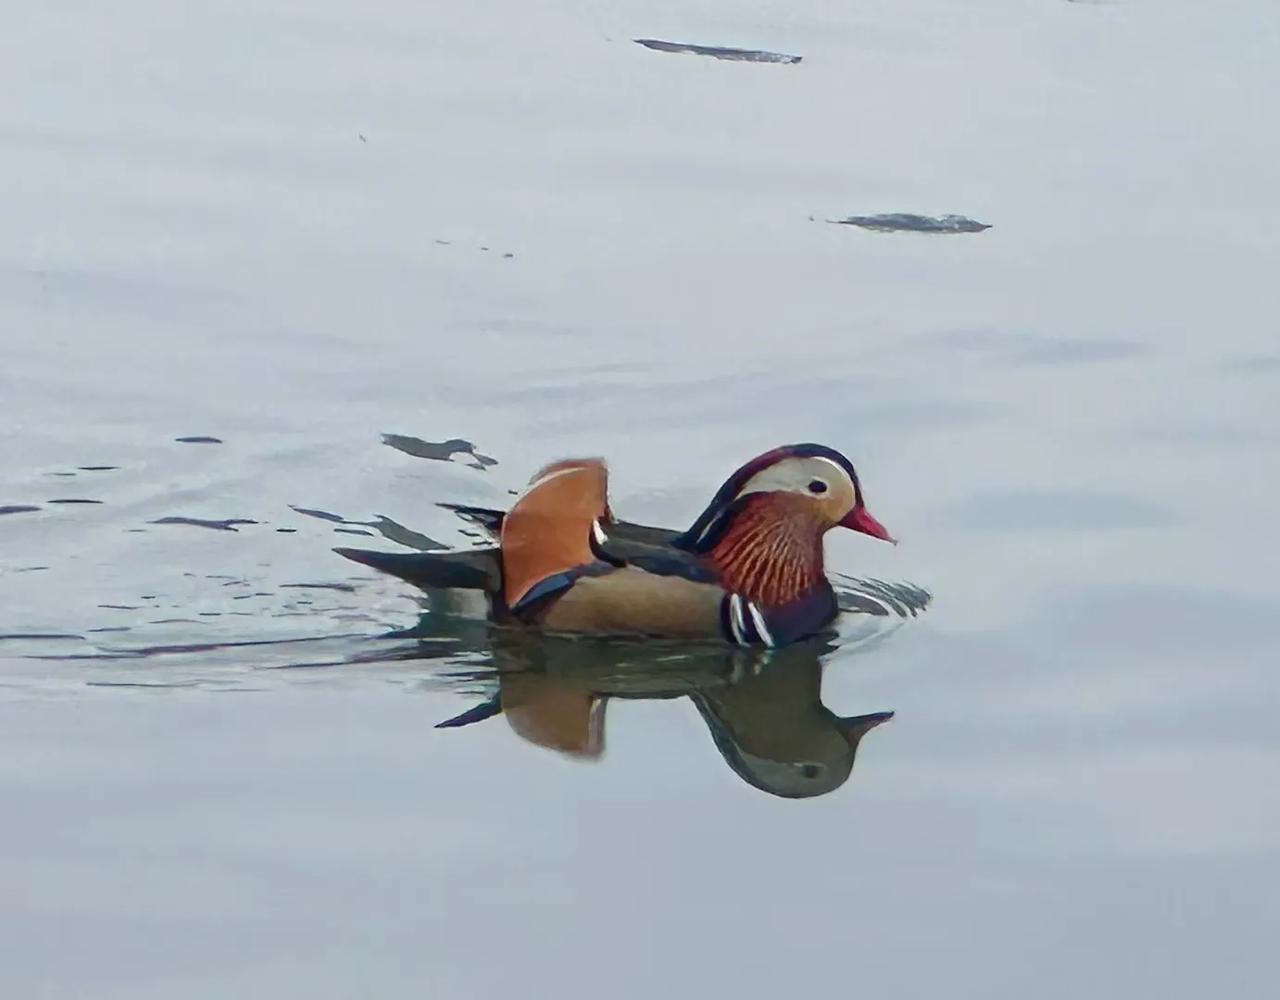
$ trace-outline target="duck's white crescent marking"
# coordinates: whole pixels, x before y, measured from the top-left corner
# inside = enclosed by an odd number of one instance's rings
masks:
[[[597,546],[602,546],[608,541],[608,537],[601,526],[598,519],[592,522],[592,531],[593,537]]]
[[[773,647],[775,642],[767,627],[764,617],[759,608],[753,602],[747,602],[747,609],[751,616],[757,632],[768,647]]]
[[[741,598],[738,594],[732,594],[729,599],[730,607],[730,622],[734,640],[739,645],[747,645],[744,635],[745,627],[742,613]]]

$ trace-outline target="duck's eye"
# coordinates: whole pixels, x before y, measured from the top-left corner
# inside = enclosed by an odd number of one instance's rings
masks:
[[[828,484],[824,481],[820,479],[812,479],[808,485],[808,490],[814,494],[824,494],[828,489]]]

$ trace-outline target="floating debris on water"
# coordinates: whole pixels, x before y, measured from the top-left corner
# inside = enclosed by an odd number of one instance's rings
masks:
[[[178,443],[201,444],[220,444],[225,443],[220,439],[212,436],[200,435],[188,436],[178,437],[174,439]]]
[[[347,527],[335,527],[333,531],[338,532],[370,535],[372,532],[351,530],[355,528],[370,528],[392,541],[424,551],[444,550],[447,546],[427,536],[412,530],[383,515],[376,515],[374,520],[351,520],[340,515],[319,509],[290,505],[291,509],[300,514]]]
[[[0,634],[0,641],[12,641],[35,640],[41,641],[56,640],[83,640],[84,636],[74,633],[45,633],[34,632],[30,633],[14,633]]]
[[[724,60],[782,64],[799,64],[803,58],[798,55],[792,55],[762,50],[755,50],[672,42],[646,38],[636,38],[636,43],[650,49],[665,52],[702,55]]]
[[[425,535],[415,531],[383,515],[377,515],[375,520],[367,522],[346,522],[372,528],[388,540],[423,551],[433,551],[446,550],[448,546]]]
[[[869,216],[853,216],[843,219],[828,219],[828,223],[855,226],[876,232],[912,232],[945,234],[981,232],[993,227],[964,216],[951,214],[933,217],[907,213],[889,213]]]
[[[166,516],[147,523],[158,525],[179,525],[194,526],[217,530],[238,531],[237,525],[253,525],[261,523],[255,520],[238,518],[220,519],[207,519],[179,516]]]
[[[335,523],[346,523],[347,519],[341,515],[319,509],[302,507],[295,505],[290,505],[291,509],[300,514],[311,517]]]
[[[441,442],[430,442],[411,436],[396,434],[383,434],[382,439],[384,444],[411,456],[440,461],[451,461],[455,455],[465,455],[475,459],[471,467],[479,469],[498,464],[496,459],[477,452],[474,444],[464,439],[451,439]]]
[[[0,516],[5,515],[14,514],[37,511],[41,510],[40,506],[20,504],[14,505],[0,505]]]
[[[53,499],[46,501],[50,504],[72,505],[81,504],[103,504],[104,501],[94,499],[72,498],[64,499]]]

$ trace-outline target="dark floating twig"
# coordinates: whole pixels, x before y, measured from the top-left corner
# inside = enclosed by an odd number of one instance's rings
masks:
[[[31,512],[40,510],[40,506],[21,504],[13,505],[0,505],[0,516],[5,515]]]
[[[931,217],[908,213],[890,213],[870,216],[853,216],[843,219],[830,219],[825,221],[834,224],[856,226],[868,230],[880,232],[912,232],[936,234],[976,233],[992,228],[989,224],[982,223],[964,216],[950,214],[936,217]]]
[[[0,641],[27,640],[65,640],[69,639],[84,640],[84,635],[72,633],[9,633],[0,635]]]
[[[497,460],[477,452],[473,443],[463,439],[451,439],[441,442],[429,442],[416,437],[397,434],[383,434],[382,439],[384,444],[411,456],[440,461],[451,461],[454,456],[460,454],[469,456],[476,461],[471,466],[479,469],[498,464]]]
[[[290,505],[291,509],[300,514],[334,523],[346,523],[346,519],[343,516],[319,509],[306,508],[295,505]]]
[[[650,49],[665,52],[702,55],[724,60],[782,64],[798,64],[803,60],[801,56],[767,51],[671,42],[656,39],[636,38],[636,43]]]
[[[201,527],[215,530],[238,531],[237,525],[254,525],[260,523],[254,520],[237,518],[221,519],[206,519],[181,516],[166,516],[147,523],[158,525],[181,525]]]
[[[389,540],[423,551],[437,551],[447,549],[446,545],[418,532],[414,531],[383,515],[377,515],[374,521],[364,522],[345,522],[349,524],[357,524],[371,528]]]
[[[202,435],[188,436],[178,437],[174,440],[179,443],[198,444],[220,444],[225,443],[217,437]]]
[[[53,499],[46,501],[50,504],[72,505],[81,504],[103,504],[104,501],[94,499],[72,498],[64,499]]]
[[[88,471],[92,472],[101,471],[113,471],[119,469],[119,466],[109,465],[94,465],[92,466],[81,466],[77,468],[81,471]]]

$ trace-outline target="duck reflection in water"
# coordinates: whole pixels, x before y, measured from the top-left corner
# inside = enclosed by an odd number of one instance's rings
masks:
[[[696,648],[576,638],[540,637],[510,632],[495,636],[492,653],[495,670],[457,675],[462,683],[496,678],[499,690],[488,701],[439,724],[438,728],[464,727],[502,714],[515,733],[531,743],[579,758],[598,759],[604,753],[606,712],[610,700],[692,699],[722,756],[738,777],[764,792],[787,798],[813,797],[834,791],[850,778],[860,740],[868,731],[893,717],[889,711],[840,718],[821,702],[823,658],[837,648],[832,642],[818,638],[773,651],[712,647]]]

